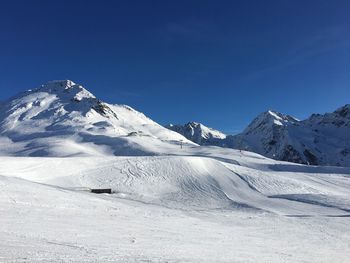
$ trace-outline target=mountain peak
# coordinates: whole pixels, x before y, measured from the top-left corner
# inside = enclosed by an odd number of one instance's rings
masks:
[[[334,113],[335,113],[341,116],[342,117],[346,117],[350,116],[350,104],[347,104],[337,109]]]
[[[72,81],[67,79],[68,80],[57,80],[49,81],[41,86],[43,87],[60,88],[62,88],[67,89],[72,87],[78,84]]]
[[[63,98],[68,98],[73,99],[76,101],[80,101],[85,98],[91,99],[91,98],[95,99],[96,97],[82,86],[70,80],[54,80],[46,83],[40,86],[38,89],[34,90],[34,92],[38,91],[45,92],[52,94],[56,94],[58,97]]]
[[[263,125],[273,125],[282,126],[286,125],[291,122],[293,123],[298,121],[297,119],[291,116],[280,113],[272,110],[268,110],[268,111],[262,113],[256,117],[248,127],[250,129],[254,128],[255,127],[259,127]]]
[[[283,114],[276,111],[270,110],[267,111],[261,114],[262,115],[269,117],[282,122],[289,121],[293,122],[297,122],[300,121],[296,118],[292,116]]]
[[[350,127],[350,104],[347,104],[335,110],[334,112],[322,114],[313,114],[307,119],[304,122],[309,124],[313,126],[322,124],[323,125],[334,125],[338,127],[342,126],[349,127]]]
[[[270,119],[274,120],[274,123],[278,125],[282,125],[282,123],[284,119],[284,115],[278,112],[272,110],[268,110],[268,111],[262,113],[260,116],[265,119]]]
[[[184,125],[168,125],[166,126],[167,128],[176,132],[179,133],[184,136],[188,139],[196,143],[203,145],[210,143],[213,143],[214,141],[226,138],[226,135],[219,131],[208,127],[198,122],[191,121]]]
[[[194,128],[197,127],[199,127],[204,126],[202,124],[194,121],[190,121],[192,122],[188,122],[185,126],[190,126]]]

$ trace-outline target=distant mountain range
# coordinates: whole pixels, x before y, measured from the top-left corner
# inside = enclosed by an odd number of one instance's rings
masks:
[[[130,155],[142,155],[167,154],[179,149],[179,144],[194,146],[202,145],[209,146],[217,146],[252,151],[268,157],[280,160],[315,165],[350,166],[350,105],[346,105],[331,113],[322,114],[313,114],[310,118],[301,121],[291,116],[272,111],[265,112],[256,117],[252,122],[242,133],[235,135],[228,135],[199,123],[191,122],[184,125],[170,125],[166,128],[153,121],[141,113],[125,105],[109,104],[100,100],[83,87],[69,80],[61,80],[49,82],[37,88],[23,92],[0,104],[0,155],[33,156]]]
[[[184,125],[174,125],[167,127],[183,135],[188,139],[193,141],[201,145],[211,145],[245,150],[255,152],[274,159],[304,164],[317,165],[350,166],[350,105],[346,105],[331,113],[321,114],[313,114],[307,119],[301,121],[291,116],[282,114],[274,111],[268,111],[261,114],[254,119],[242,133],[235,135],[226,135],[216,130],[207,127],[202,124],[191,122]]]

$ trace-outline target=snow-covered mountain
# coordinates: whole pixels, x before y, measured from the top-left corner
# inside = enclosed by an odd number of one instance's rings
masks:
[[[177,124],[179,125],[174,125],[170,124],[165,127],[178,133],[179,133],[188,139],[198,144],[203,145],[214,145],[221,142],[221,140],[226,138],[225,134],[217,130],[208,127],[200,123],[194,122],[187,122],[189,123],[183,125]]]
[[[113,105],[101,101],[83,87],[69,80],[49,82],[35,89],[21,93],[3,103],[0,107],[0,155],[40,156],[102,155],[132,155],[157,154],[157,145],[165,145],[169,147],[181,141],[184,143],[193,144],[182,136],[165,128],[148,118],[143,114],[125,105]]]
[[[254,119],[243,132],[237,135],[228,135],[223,138],[218,138],[212,141],[208,140],[201,141],[195,140],[190,136],[180,130],[180,133],[199,144],[212,145],[252,151],[274,159],[298,163],[317,165],[350,166],[350,105],[346,105],[331,113],[321,114],[313,114],[310,118],[301,121],[291,116],[282,114],[274,111],[267,111],[261,114]],[[171,130],[179,131],[176,128]]]
[[[350,105],[345,105],[332,113],[320,114],[314,114],[306,120],[300,121],[290,116],[271,111],[266,112],[258,116],[241,134],[228,139],[232,141],[231,146],[244,149],[262,154],[275,159],[305,164],[320,165],[350,166]]]

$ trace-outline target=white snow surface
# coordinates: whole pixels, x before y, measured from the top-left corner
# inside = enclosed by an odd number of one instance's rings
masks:
[[[273,161],[252,153],[214,147],[191,147],[185,146],[172,156],[80,157],[57,158],[51,157],[0,157],[0,214],[0,262],[7,262],[206,262],[347,262],[350,255],[350,170],[345,168],[315,167]],[[112,188],[113,194],[97,195],[89,192],[88,188]]]
[[[0,196],[0,262],[348,262],[350,254],[350,168],[308,166],[272,160],[255,153],[212,146],[200,146],[189,142],[179,134],[167,130],[136,111],[126,106],[105,104],[99,101],[90,92],[70,81],[55,81],[6,101],[1,119]],[[112,188],[112,194],[92,194],[90,188]]]

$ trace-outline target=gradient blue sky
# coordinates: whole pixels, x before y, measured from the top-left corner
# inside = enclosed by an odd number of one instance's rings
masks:
[[[294,0],[190,1],[149,1],[145,0],[135,1],[73,1],[0,0],[0,100],[4,100],[17,92],[35,87],[49,80],[60,79],[70,79],[83,85],[102,100],[113,103],[127,104],[143,112],[159,123],[181,123],[194,120],[229,133],[240,131],[259,113],[268,109],[273,109],[302,119],[314,112],[324,113],[350,102],[350,1],[330,0]]]

